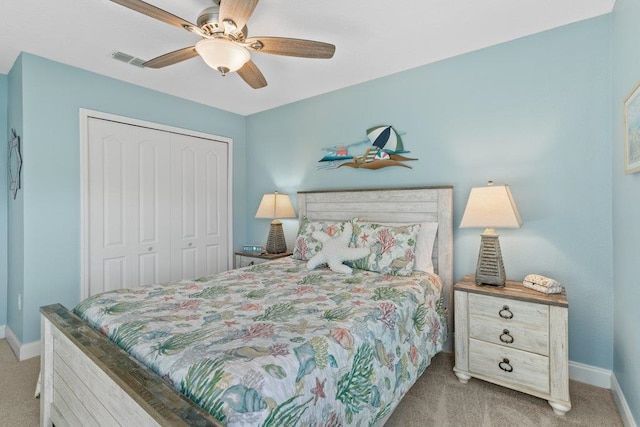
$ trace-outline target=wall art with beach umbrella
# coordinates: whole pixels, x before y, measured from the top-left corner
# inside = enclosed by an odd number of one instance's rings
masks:
[[[326,153],[319,161],[318,169],[333,169],[344,167],[375,170],[392,166],[413,168],[405,162],[417,160],[404,155],[410,152],[406,151],[401,136],[402,134],[389,125],[382,125],[369,128],[366,132],[367,138],[350,144],[338,144],[323,149]]]

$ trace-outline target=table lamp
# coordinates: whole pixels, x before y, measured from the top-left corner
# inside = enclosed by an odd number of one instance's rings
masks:
[[[296,215],[289,197],[287,194],[281,194],[275,192],[272,194],[267,194],[263,195],[261,202],[256,213],[255,218],[265,218],[272,219],[266,247],[266,252],[275,254],[287,252],[286,243],[280,218],[295,218]]]
[[[504,286],[506,279],[505,271],[498,236],[494,228],[518,228],[522,225],[522,221],[508,185],[494,185],[490,180],[486,187],[472,188],[461,223],[459,228],[485,228],[481,236],[481,243],[476,272],[475,281],[477,285],[487,285]]]

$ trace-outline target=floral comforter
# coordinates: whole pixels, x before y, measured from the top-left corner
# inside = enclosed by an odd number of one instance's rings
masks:
[[[429,364],[432,356],[442,348],[446,335],[446,315],[440,294],[441,282],[437,276],[422,273],[407,277],[396,277],[358,270],[351,276],[334,273],[327,269],[308,271],[305,262],[286,258],[271,262],[198,279],[103,293],[83,301],[73,311],[218,419],[229,425],[302,426],[376,425],[385,420],[411,386]]]

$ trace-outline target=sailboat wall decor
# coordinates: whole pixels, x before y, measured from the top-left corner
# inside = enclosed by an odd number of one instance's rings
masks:
[[[400,134],[390,125],[374,126],[367,130],[367,138],[351,144],[345,145],[336,145],[322,149],[327,152],[319,161],[318,169],[333,169],[341,167],[346,167],[368,169],[380,169],[385,167],[396,166],[412,168],[404,162],[418,160],[415,158],[410,158],[403,155],[409,152],[404,149],[404,145]],[[363,145],[366,147],[364,152],[357,155],[352,155],[349,151]]]

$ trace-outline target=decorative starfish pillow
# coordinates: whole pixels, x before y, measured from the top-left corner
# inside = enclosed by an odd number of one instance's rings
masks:
[[[368,256],[370,252],[368,248],[352,248],[348,247],[353,231],[353,226],[350,222],[346,222],[342,233],[331,236],[321,231],[315,231],[312,236],[322,243],[322,249],[307,262],[307,268],[311,270],[322,264],[327,264],[331,270],[339,273],[352,274],[352,269],[348,266],[341,264],[345,261],[350,261],[359,259]]]

